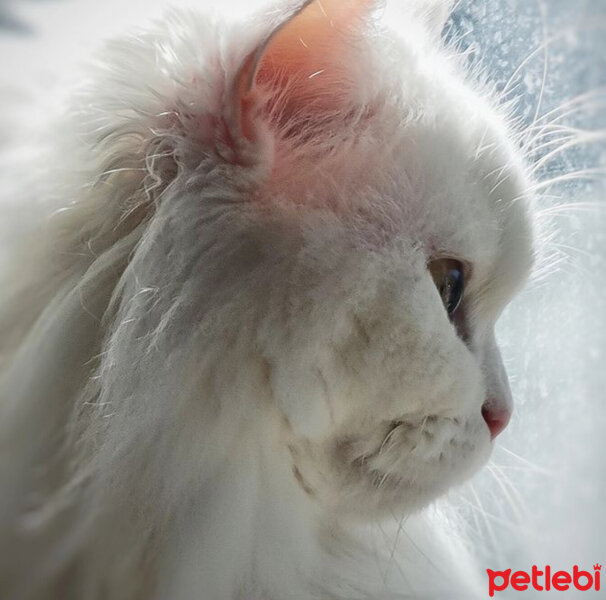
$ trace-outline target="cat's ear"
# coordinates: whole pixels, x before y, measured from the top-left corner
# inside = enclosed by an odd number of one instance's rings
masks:
[[[307,0],[301,4],[269,33],[247,56],[238,70],[232,85],[228,108],[229,127],[234,137],[254,141],[258,133],[259,112],[273,102],[273,113],[279,115],[283,123],[293,118],[310,121],[318,113],[337,113],[352,85],[350,73],[358,46],[357,42],[363,34],[376,0]]]

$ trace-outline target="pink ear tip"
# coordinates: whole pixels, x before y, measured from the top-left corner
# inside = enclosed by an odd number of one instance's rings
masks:
[[[491,436],[491,440],[493,440],[505,429],[509,422],[511,417],[511,411],[506,408],[499,408],[492,406],[487,402],[482,407],[482,415],[489,429]]]

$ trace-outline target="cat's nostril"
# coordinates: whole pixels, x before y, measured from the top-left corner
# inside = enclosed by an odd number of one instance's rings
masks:
[[[511,411],[507,408],[501,408],[493,406],[486,402],[482,407],[482,415],[490,431],[491,436],[491,440],[494,440],[505,428],[509,422],[511,415]]]

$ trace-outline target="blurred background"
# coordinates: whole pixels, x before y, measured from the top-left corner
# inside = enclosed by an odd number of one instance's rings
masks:
[[[525,147],[537,171],[535,210],[541,241],[538,264],[532,281],[501,318],[498,331],[517,409],[510,426],[500,439],[490,465],[448,499],[455,507],[471,549],[482,568],[530,570],[532,564],[570,570],[574,563],[589,571],[595,562],[606,563],[606,278],[605,109],[606,93],[606,0],[460,0],[448,25],[445,36],[458,44],[472,67],[480,67],[507,98],[515,99],[515,111],[528,133]],[[45,113],[33,114],[29,97],[46,98],[42,105],[60,101],[62,84],[77,63],[105,37],[133,23],[140,24],[168,4],[185,4],[185,0],[0,0],[0,145],[16,153],[23,134],[22,124],[32,127]],[[231,1],[235,12],[250,11],[251,2]],[[511,597],[529,597],[539,592],[510,592]]]

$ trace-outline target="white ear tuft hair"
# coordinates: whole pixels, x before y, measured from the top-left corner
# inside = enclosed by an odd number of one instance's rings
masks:
[[[456,0],[406,0],[403,6],[394,6],[395,3],[388,4],[388,12],[396,11],[401,16],[414,19],[421,22],[426,29],[433,35],[437,37],[441,34],[444,27],[453,10]]]

